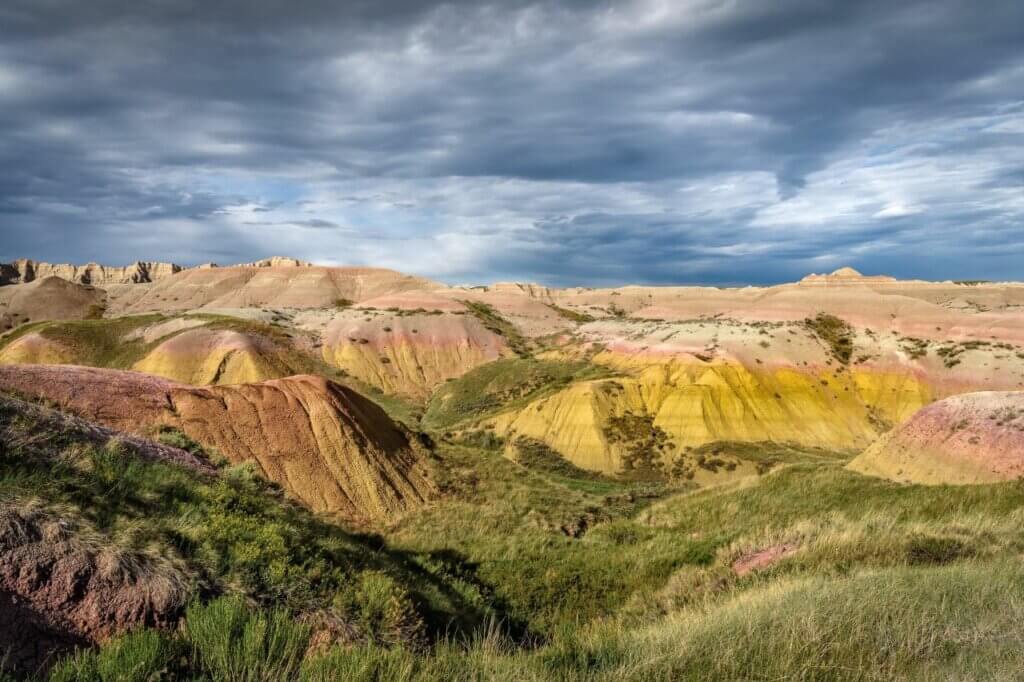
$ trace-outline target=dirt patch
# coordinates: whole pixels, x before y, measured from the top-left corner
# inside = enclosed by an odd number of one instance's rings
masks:
[[[7,665],[22,673],[32,673],[45,668],[60,655],[81,644],[102,642],[110,637],[139,626],[166,626],[175,622],[191,591],[191,580],[170,563],[121,551],[83,533],[71,523],[56,515],[25,505],[0,505],[0,648],[7,652]]]
[[[742,555],[733,562],[731,567],[735,574],[741,577],[758,570],[762,570],[771,566],[786,557],[795,553],[799,547],[796,543],[785,543],[770,546]]]

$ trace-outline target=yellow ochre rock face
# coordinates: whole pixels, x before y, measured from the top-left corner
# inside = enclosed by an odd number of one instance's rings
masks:
[[[855,370],[838,377],[786,369],[755,371],[738,364],[672,362],[650,367],[633,376],[579,383],[527,407],[517,413],[498,416],[493,422],[497,433],[512,440],[521,436],[542,440],[579,467],[610,473],[621,471],[629,443],[617,439],[612,418],[629,414],[648,419],[651,427],[664,431],[672,441],[664,456],[666,463],[686,449],[718,441],[772,441],[843,450],[866,446],[890,423],[896,423],[930,400],[929,388],[909,374],[898,375]]]
[[[184,431],[196,441],[214,446],[233,462],[255,460],[268,478],[279,482],[312,509],[376,521],[385,521],[408,509],[420,506],[435,493],[424,464],[411,446],[407,434],[393,423],[377,406],[351,390],[318,377],[306,375],[262,383],[173,391],[172,398]]]
[[[29,333],[15,340],[0,350],[0,365],[24,363],[29,364],[62,364],[73,363],[75,359],[69,349],[58,342],[47,338],[37,333]]]
[[[424,399],[433,388],[450,378],[457,377],[482,364],[511,354],[503,338],[486,328],[474,317],[467,315],[444,314],[383,315],[370,313],[369,321],[358,311],[330,323],[324,336],[323,357],[326,362],[387,393],[395,393]]]
[[[1024,349],[1009,342],[971,340],[939,342],[837,323],[831,330],[813,321],[745,321],[722,318],[698,318],[683,321],[647,320],[605,320],[582,326],[567,354],[587,348],[591,362],[613,370],[621,376],[576,384],[488,421],[511,448],[520,436],[542,441],[578,466],[608,473],[624,470],[637,453],[652,453],[666,466],[692,448],[720,441],[789,443],[838,451],[858,451],[929,403],[951,395],[982,390],[1020,390],[1024,385]]]
[[[277,351],[270,342],[254,336],[228,330],[195,329],[183,332],[160,344],[134,365],[132,369],[189,384],[202,385],[253,383],[286,376],[295,373],[286,363],[276,356]]]

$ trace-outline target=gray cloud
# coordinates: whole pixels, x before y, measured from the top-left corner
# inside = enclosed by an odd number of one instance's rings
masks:
[[[1021,157],[1024,149],[1024,5],[1008,0],[985,4],[944,0],[909,2],[634,0],[630,2],[456,2],[150,2],[11,0],[0,12],[0,259],[27,256],[46,259],[126,261],[158,257],[189,263],[254,259],[277,252],[323,262],[379,264],[453,281],[519,278],[555,283],[675,282],[764,283],[849,263],[865,270],[928,277],[1021,277],[1012,246],[1024,243]]]

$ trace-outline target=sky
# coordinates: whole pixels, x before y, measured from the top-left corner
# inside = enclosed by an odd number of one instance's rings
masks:
[[[516,280],[558,285],[645,283],[767,284],[850,265],[866,273],[935,279],[1024,279],[1024,3],[1019,0],[663,0],[502,2],[406,0],[4,0],[0,5],[0,261],[26,257],[53,262],[129,263],[138,260],[228,264],[281,254],[327,264],[383,266],[456,284]]]

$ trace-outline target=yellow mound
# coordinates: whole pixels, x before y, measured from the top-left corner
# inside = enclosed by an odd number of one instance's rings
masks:
[[[257,336],[227,330],[201,329],[184,331],[161,343],[133,366],[135,370],[194,385],[233,384],[257,382],[287,376],[297,372],[282,360],[272,342]]]
[[[485,328],[476,318],[469,315],[437,314],[375,314],[367,321],[363,313],[353,312],[331,322],[324,335],[323,358],[327,363],[340,368],[357,378],[388,393],[398,393],[420,398],[426,397],[432,389],[450,378],[457,377],[482,364],[510,354],[504,338]]]
[[[516,412],[502,415],[492,421],[497,433],[511,440],[521,436],[542,440],[579,467],[607,473],[622,472],[627,458],[660,430],[667,438],[667,445],[655,454],[666,465],[689,448],[720,441],[758,442],[769,441],[841,450],[863,447],[875,439],[880,430],[929,401],[929,389],[909,374],[885,374],[857,370],[838,376],[790,369],[752,370],[735,363],[679,362],[651,365],[634,376],[579,383]]]
[[[73,363],[76,359],[73,352],[58,341],[48,339],[37,333],[29,333],[15,340],[0,350],[0,365],[21,363],[30,364],[62,364]]]

